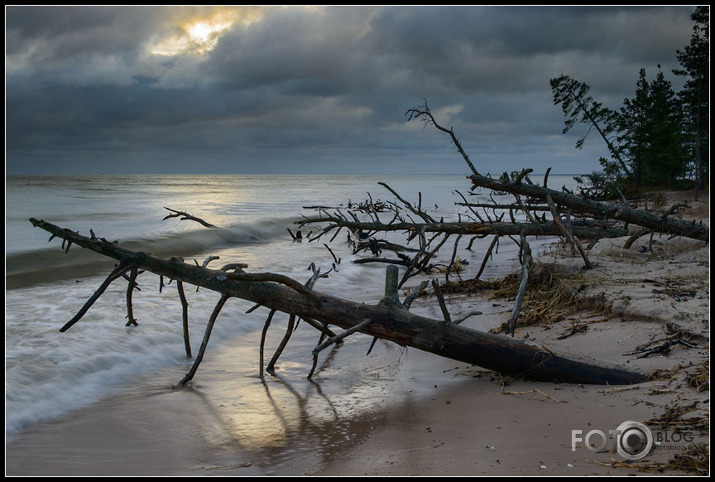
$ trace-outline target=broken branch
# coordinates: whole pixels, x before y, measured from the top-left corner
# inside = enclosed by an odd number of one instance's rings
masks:
[[[210,228],[214,228],[218,227],[212,224],[211,224],[200,218],[194,216],[184,211],[180,211],[176,210],[166,207],[163,208],[173,213],[166,216],[162,220],[179,217],[183,220],[192,220],[201,224],[206,227]]]
[[[121,269],[115,270],[119,272],[134,266],[159,275],[186,282],[221,293],[222,297],[211,318],[211,326],[228,297],[234,297],[261,304],[272,310],[282,311],[304,319],[311,318],[325,325],[330,324],[349,329],[367,320],[373,321],[359,329],[365,334],[433,353],[441,356],[495,370],[507,375],[518,376],[535,380],[619,385],[641,382],[647,379],[645,375],[615,367],[607,367],[560,357],[541,347],[505,336],[483,332],[458,325],[424,317],[410,312],[399,304],[381,303],[374,305],[359,303],[312,291],[297,290],[285,283],[278,283],[274,275],[250,279],[244,276],[228,276],[225,272],[168,259],[162,259],[143,252],[136,252],[106,241],[93,239],[67,231],[50,223],[32,218],[32,224],[59,237],[71,239],[75,244],[120,261]],[[193,375],[195,370],[185,376],[185,384]],[[208,343],[208,329],[203,347]]]

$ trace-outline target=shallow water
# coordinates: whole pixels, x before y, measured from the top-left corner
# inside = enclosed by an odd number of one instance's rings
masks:
[[[67,255],[60,250],[61,240],[46,241],[50,235],[31,226],[27,219],[35,217],[87,235],[90,229],[98,236],[119,241],[122,246],[162,256],[181,256],[201,263],[209,254],[221,257],[210,266],[237,261],[249,263],[249,271],[282,273],[298,280],[308,280],[311,261],[327,272],[334,260],[322,241],[294,243],[288,233],[301,214],[312,214],[304,206],[326,205],[335,206],[368,199],[394,200],[393,196],[376,182],[385,181],[403,197],[416,204],[421,191],[423,206],[429,206],[434,217],[456,218],[455,202],[461,201],[454,188],[466,195],[469,185],[464,176],[410,176],[406,177],[330,176],[107,176],[53,177],[21,176],[6,179],[6,434],[10,436],[127,390],[128,382],[167,369],[188,370],[181,329],[181,308],[174,283],[159,291],[159,278],[149,273],[139,276],[140,291],[134,291],[134,312],[140,326],[126,327],[126,282],[115,282],[74,328],[62,334],[57,330],[80,309],[111,270],[114,262],[73,246]],[[345,240],[337,239],[330,247],[342,260],[338,271],[316,284],[316,290],[355,300],[373,303],[381,297],[385,266],[353,264]],[[232,340],[254,334],[264,324],[266,312],[244,313],[252,304],[231,299],[222,312],[211,339],[211,350],[231,346]],[[195,354],[213,306],[219,298],[215,292],[187,287],[192,345]],[[310,342],[291,341],[301,357],[286,354],[281,373],[283,379],[304,379],[309,367]],[[495,278],[513,270],[517,249],[513,243],[503,243],[496,259],[512,261],[491,263],[485,276]],[[191,221],[161,220],[169,213],[163,207],[185,210],[222,228],[209,230]],[[351,396],[364,397],[370,384],[353,374],[349,378]],[[472,252],[459,253],[476,270],[486,248],[477,242]],[[568,182],[570,178],[552,176],[550,183]],[[257,357],[249,362],[255,370]]]

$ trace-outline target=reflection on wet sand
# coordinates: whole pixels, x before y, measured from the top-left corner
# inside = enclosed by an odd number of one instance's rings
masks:
[[[187,393],[195,402],[196,419],[206,420],[201,429],[206,444],[214,446],[222,446],[229,451],[250,452],[252,464],[272,469],[298,456],[310,454],[312,462],[326,463],[335,456],[364,438],[379,421],[380,409],[388,398],[390,385],[394,380],[385,374],[392,371],[384,366],[377,366],[377,357],[364,358],[371,339],[365,337],[359,341],[346,343],[325,351],[313,378],[307,379],[310,364],[292,359],[284,354],[285,360],[281,361],[276,374],[259,377],[255,366],[256,350],[250,343],[230,349],[231,369],[203,372],[194,385],[186,388]],[[313,336],[309,341],[303,336],[293,342],[291,352],[309,354]],[[234,379],[227,379],[226,373],[236,374]],[[395,357],[394,363],[399,365],[399,357]],[[360,369],[355,362],[360,357]]]

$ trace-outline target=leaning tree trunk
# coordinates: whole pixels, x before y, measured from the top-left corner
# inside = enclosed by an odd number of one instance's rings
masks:
[[[233,273],[185,263],[178,258],[162,259],[143,252],[135,252],[93,235],[89,238],[46,222],[32,218],[29,222],[63,240],[63,247],[75,244],[119,261],[122,269],[141,269],[215,291],[222,295],[222,299],[234,297],[260,304],[271,310],[281,311],[305,319],[315,320],[325,325],[335,325],[344,329],[358,328],[362,333],[496,371],[506,375],[534,380],[592,384],[629,384],[645,381],[648,377],[639,373],[564,358],[545,348],[504,336],[486,333],[441,320],[431,319],[411,313],[397,300],[397,276],[388,277],[385,297],[379,304],[373,305],[358,303],[319,293],[288,277],[269,273]],[[62,328],[63,332],[72,326],[69,322]]]
[[[574,212],[588,214],[596,218],[613,219],[647,228],[652,231],[681,236],[709,242],[709,227],[705,225],[684,221],[631,208],[622,204],[613,204],[591,200],[587,198],[526,183],[504,181],[500,179],[495,179],[475,173],[469,176],[475,186],[488,188],[493,190],[506,192],[538,198],[545,201],[549,195],[557,205],[569,207]]]
[[[687,222],[670,218],[666,215],[660,216],[631,208],[625,205],[617,205],[595,201],[587,198],[519,181],[528,170],[523,171],[514,182],[496,179],[480,174],[462,147],[458,138],[452,129],[448,129],[438,124],[425,101],[424,107],[409,109],[406,114],[409,120],[416,119],[422,119],[426,126],[431,125],[450,136],[453,143],[473,173],[468,177],[476,187],[484,187],[497,191],[534,197],[546,202],[548,196],[551,196],[555,204],[568,207],[574,212],[588,214],[598,219],[613,219],[647,228],[653,232],[658,232],[692,238],[709,242],[709,227],[705,225]]]

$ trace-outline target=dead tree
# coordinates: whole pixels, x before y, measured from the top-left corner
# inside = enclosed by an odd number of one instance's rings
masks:
[[[555,206],[564,206],[576,213],[586,214],[596,219],[606,219],[615,220],[649,229],[650,231],[696,239],[709,242],[709,226],[689,222],[669,217],[670,212],[659,215],[640,210],[634,209],[624,203],[615,204],[597,201],[563,191],[557,191],[528,182],[521,182],[529,170],[525,170],[512,180],[507,176],[503,176],[497,179],[480,174],[476,169],[461,145],[453,130],[439,125],[435,119],[425,101],[424,106],[407,110],[408,119],[420,119],[428,126],[430,125],[448,134],[472,172],[469,177],[474,187],[482,187],[499,192],[510,193],[516,196],[524,196],[540,200],[545,204],[550,195]]]
[[[553,190],[539,186],[513,182],[502,179],[495,179],[478,174],[473,174],[469,177],[475,187],[481,187],[534,197],[546,201],[550,195],[556,205],[569,207],[573,212],[587,214],[597,219],[611,219],[646,228],[653,232],[685,237],[709,242],[709,226],[672,218],[667,215],[659,215],[632,208],[621,203],[616,204],[596,201],[566,192]]]
[[[709,227],[671,218],[672,210],[660,215],[634,209],[626,204],[614,204],[599,202],[571,194],[565,190],[558,191],[547,188],[548,172],[544,177],[544,186],[535,185],[529,178],[530,169],[503,175],[497,179],[479,173],[453,131],[438,124],[425,102],[423,107],[407,111],[408,120],[417,119],[448,134],[472,172],[469,178],[475,188],[486,188],[494,192],[515,195],[514,204],[478,203],[473,205],[458,191],[470,213],[465,214],[469,221],[448,222],[437,220],[422,207],[421,193],[416,206],[404,199],[386,183],[378,183],[393,194],[399,202],[380,203],[379,209],[371,206],[372,198],[359,206],[348,203],[348,208],[335,208],[317,207],[318,215],[297,222],[301,227],[317,224],[323,226],[310,238],[310,242],[332,234],[331,242],[344,227],[352,234],[354,254],[369,248],[374,256],[353,260],[358,263],[378,262],[402,265],[407,268],[399,286],[410,277],[422,273],[430,274],[435,265],[433,258],[453,235],[457,237],[449,267],[453,264],[461,236],[479,237],[496,236],[485,256],[478,277],[482,272],[497,239],[502,236],[558,236],[566,240],[582,256],[586,270],[593,266],[587,253],[597,240],[606,237],[623,237],[632,234],[628,229],[629,224],[641,227],[647,233],[659,232],[709,241]],[[380,245],[389,242],[375,238],[377,233],[404,232],[408,243],[416,238],[420,246],[409,255],[405,253],[408,248],[390,243],[391,249],[397,257],[380,256]],[[522,212],[526,221],[516,221],[514,212]],[[390,219],[380,218],[377,213],[390,213]],[[507,211],[511,222],[503,221]],[[485,209],[482,216],[474,208]],[[585,249],[582,239],[590,240]],[[580,217],[572,220],[571,215]],[[451,273],[448,267],[446,277]]]
[[[191,220],[197,222],[202,225],[209,228],[216,228],[216,226],[202,219],[192,215],[184,211],[179,211],[166,207],[164,208],[172,213],[163,218],[163,220],[174,218],[179,218],[182,220]]]
[[[44,221],[32,218],[29,222],[63,240],[63,246],[73,244],[117,260],[120,264],[103,284],[104,288],[122,273],[135,268],[211,290],[220,294],[220,299],[213,312],[196,361],[181,383],[187,383],[195,374],[209,340],[211,330],[224,304],[231,298],[238,298],[298,317],[314,320],[324,326],[333,325],[346,330],[355,330],[373,337],[388,340],[403,346],[408,346],[460,361],[473,364],[511,376],[536,380],[592,384],[630,384],[644,381],[648,378],[640,373],[564,358],[545,348],[505,336],[486,333],[443,320],[434,320],[409,312],[398,297],[396,268],[392,266],[386,282],[385,297],[376,305],[358,303],[319,293],[301,283],[280,274],[216,270],[203,266],[186,263],[175,258],[162,259],[143,252],[135,252],[101,238],[87,237]],[[90,308],[91,304],[83,306],[82,315]],[[72,326],[68,323],[60,331],[65,331]],[[81,315],[73,318],[73,323],[79,320]],[[94,300],[102,294],[95,293]]]
[[[493,235],[497,237],[504,236],[553,236],[563,235],[562,226],[556,222],[544,219],[530,222],[468,221],[448,222],[436,221],[428,214],[403,200],[410,207],[409,211],[416,216],[403,215],[398,209],[389,221],[384,221],[375,216],[363,221],[349,211],[350,219],[344,212],[320,210],[318,216],[306,217],[296,223],[302,228],[307,225],[320,225],[309,241],[313,241],[332,235],[331,241],[335,239],[343,228],[352,233],[370,233],[371,237],[378,233],[405,233],[408,242],[417,239],[419,248],[410,248],[381,240],[374,241],[376,246],[394,251],[398,258],[382,257],[373,251],[374,256],[367,258],[358,258],[353,262],[360,263],[380,262],[405,266],[407,269],[400,283],[400,287],[412,276],[422,273],[429,274],[434,266],[433,259],[452,235],[457,237],[449,266],[453,265],[457,250],[458,241],[464,235],[482,237]],[[586,239],[598,239],[606,237],[621,237],[630,234],[626,229],[611,227],[603,223],[595,221],[571,225],[571,231],[575,237]],[[368,240],[358,247],[352,251],[356,253],[368,246]],[[411,256],[405,252],[412,252]]]
[[[533,261],[530,247],[524,234],[521,235],[520,252],[520,257],[522,268],[519,276],[520,282],[511,316],[507,323],[508,325],[508,332],[513,337],[515,333],[516,326],[526,292],[526,289],[528,281],[529,272],[532,266]]]
[[[367,201],[343,208],[316,207],[320,215],[301,219],[300,226],[321,225],[316,233],[306,236],[312,241],[332,233],[331,242],[345,228],[356,250],[369,248],[376,260],[389,263],[384,297],[377,305],[361,304],[313,291],[313,279],[304,284],[283,275],[271,273],[246,273],[240,264],[226,265],[220,271],[186,263],[177,258],[161,259],[146,253],[127,250],[94,234],[89,238],[40,220],[30,219],[31,223],[62,239],[62,248],[66,251],[74,244],[117,260],[118,265],[75,317],[60,330],[65,331],[77,322],[113,281],[130,273],[130,289],[127,293],[128,317],[134,321],[131,309],[131,288],[141,270],[215,291],[221,295],[208,323],[198,355],[191,369],[180,383],[185,384],[194,377],[207,347],[212,329],[225,303],[233,297],[253,302],[269,309],[261,340],[261,371],[263,363],[263,343],[274,314],[279,311],[290,315],[289,329],[268,366],[270,372],[288,342],[294,325],[301,318],[320,332],[320,339],[313,353],[314,364],[309,376],[313,375],[318,354],[325,348],[356,332],[397,343],[497,371],[506,375],[537,380],[603,384],[628,384],[647,380],[643,374],[560,357],[548,349],[506,336],[486,333],[461,326],[452,320],[437,282],[433,286],[445,319],[435,320],[408,312],[415,291],[401,304],[398,297],[398,289],[411,275],[431,270],[431,261],[452,236],[456,237],[447,273],[448,278],[462,236],[482,237],[495,236],[479,272],[479,276],[499,237],[521,235],[522,270],[520,300],[525,292],[531,259],[526,236],[562,236],[578,247],[587,265],[589,261],[579,240],[628,235],[630,231],[614,222],[637,225],[651,232],[660,232],[709,241],[709,227],[636,210],[626,205],[602,203],[546,188],[547,174],[541,187],[530,181],[528,169],[496,179],[479,174],[453,131],[438,125],[425,103],[423,108],[408,110],[410,120],[418,118],[448,134],[472,172],[469,178],[474,186],[514,195],[516,203],[509,206],[510,222],[502,221],[506,212],[483,218],[465,202],[474,216],[466,213],[467,221],[448,222],[436,219],[422,207],[421,193],[416,204],[411,204],[385,183],[380,183],[398,199],[399,203]],[[417,240],[416,250],[389,244],[400,260],[379,257],[388,244],[373,237],[378,233],[405,232],[408,241]],[[585,214],[577,223],[559,215],[564,212]],[[512,313],[512,334],[520,309],[518,301]],[[182,296],[183,320],[186,327],[188,305]],[[405,265],[405,272],[400,282],[395,264]],[[515,210],[525,213],[527,221],[515,221]],[[185,213],[171,210],[183,219],[196,219]],[[337,335],[329,329],[332,325],[346,330]],[[188,337],[184,332],[189,357]],[[415,292],[424,290],[425,282]]]

